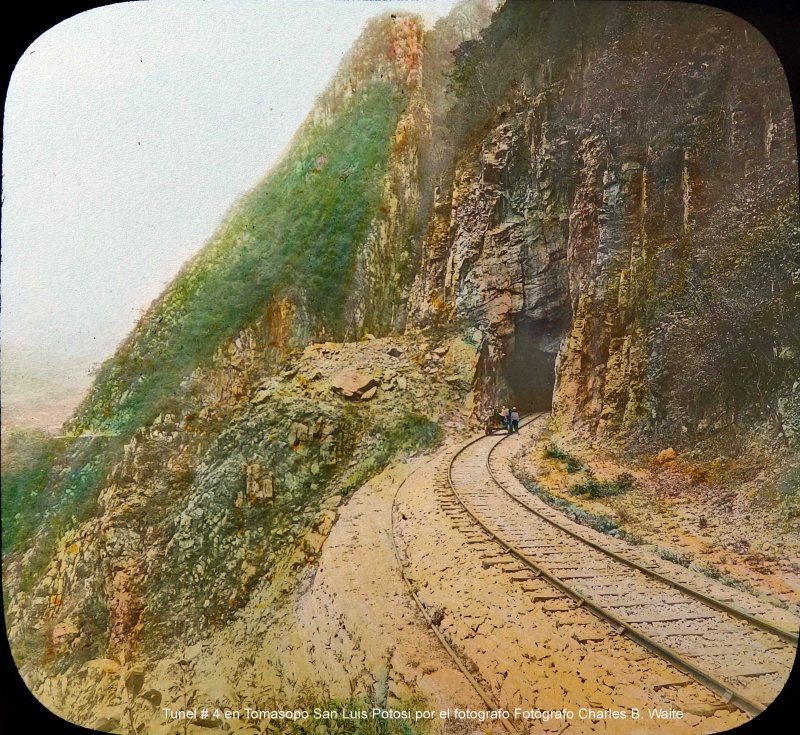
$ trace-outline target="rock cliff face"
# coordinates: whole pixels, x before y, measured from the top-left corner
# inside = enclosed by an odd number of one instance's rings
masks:
[[[233,210],[215,238],[183,271],[103,369],[90,395],[66,428],[75,436],[39,455],[48,461],[4,484],[3,519],[13,525],[13,544],[4,548],[5,605],[12,647],[26,679],[38,694],[57,702],[52,676],[69,679],[89,659],[158,657],[228,623],[275,571],[313,565],[344,497],[402,451],[419,450],[433,437],[430,420],[473,416],[503,400],[527,410],[550,409],[566,431],[639,450],[707,444],[717,452],[758,445],[796,468],[800,420],[797,286],[800,270],[796,151],[791,106],[782,70],[770,48],[754,30],[730,15],[691,5],[507,2],[492,15],[489,3],[462,6],[428,32],[412,17],[386,18],[368,28],[297,135],[285,160]],[[367,381],[350,391],[346,370],[359,370]]]
[[[444,306],[486,330],[482,373],[488,401],[499,397],[542,407],[550,405],[549,391],[537,392],[530,387],[556,359],[554,406],[558,419],[589,436],[690,442],[707,431],[738,425],[760,427],[785,444],[797,431],[797,411],[789,392],[798,373],[795,300],[798,242],[796,149],[791,105],[782,69],[760,34],[734,17],[707,8],[603,4],[536,6],[507,2],[483,37],[458,63],[458,98],[449,114],[453,158],[437,180],[437,206],[424,239],[422,264],[414,285],[412,316],[422,320]],[[519,380],[519,349],[529,356],[527,379]]]

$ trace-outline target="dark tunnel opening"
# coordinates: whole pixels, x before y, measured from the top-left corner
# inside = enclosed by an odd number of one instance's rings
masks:
[[[522,319],[518,321],[516,328],[504,366],[503,372],[511,403],[516,406],[521,414],[551,410],[555,383],[555,365],[556,355],[562,331],[560,327],[553,330],[553,325],[544,326],[540,323]]]

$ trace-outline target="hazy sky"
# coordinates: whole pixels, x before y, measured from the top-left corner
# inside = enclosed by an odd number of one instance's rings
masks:
[[[235,199],[258,182],[278,157],[369,17],[397,9],[421,13],[429,23],[452,7],[453,0],[355,2],[347,0],[151,0],[96,8],[64,21],[37,39],[21,58],[10,82],[4,120],[2,306],[0,325],[3,348],[25,347],[50,354],[57,363],[66,358],[74,367],[74,380],[87,382],[86,369],[107,357],[132,327],[144,307],[163,290],[185,260],[203,245]]]

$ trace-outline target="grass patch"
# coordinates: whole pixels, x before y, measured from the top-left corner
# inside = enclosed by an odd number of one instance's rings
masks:
[[[721,582],[730,586],[739,586],[735,579],[714,565],[714,564],[694,562],[690,565],[692,569],[710,578]]]
[[[211,358],[216,348],[257,318],[274,295],[289,295],[306,308],[312,321],[334,336],[343,329],[343,312],[355,257],[381,201],[383,176],[391,148],[391,139],[403,102],[391,84],[382,82],[367,86],[342,105],[328,125],[309,125],[291,152],[261,184],[237,204],[209,245],[181,272],[114,356],[102,367],[94,388],[74,421],[73,428],[127,433],[154,417],[159,400],[171,395],[188,373]]]
[[[671,550],[660,547],[656,547],[654,551],[661,558],[689,569],[719,582],[729,587],[735,588],[749,593],[758,596],[756,590],[750,585],[733,577],[712,564],[694,561],[690,554],[680,554]],[[771,598],[770,602],[775,603]]]
[[[54,553],[59,538],[71,528],[75,528],[94,514],[103,479],[109,468],[106,438],[91,438],[82,446],[65,446],[64,442],[41,432],[13,431],[3,442],[4,460],[0,479],[2,503],[2,551],[4,557],[34,548],[21,570],[20,591],[30,591],[42,575]],[[72,462],[65,462],[65,453],[71,453]]]
[[[780,499],[780,506],[782,514],[787,520],[791,520],[800,517],[800,481],[797,486],[790,490],[781,494]]]
[[[551,444],[545,449],[545,456],[552,459],[555,459],[564,463],[568,472],[571,473],[575,473],[581,471],[585,465],[576,457],[561,449],[555,445]]]
[[[686,554],[680,554],[671,550],[660,547],[656,547],[654,550],[659,557],[665,560],[682,566],[688,568],[693,562],[693,556]]]
[[[18,430],[9,432],[3,443],[3,468],[0,474],[0,498],[2,510],[2,554],[26,547],[36,527],[41,515],[49,505],[49,499],[45,493],[50,471],[57,451],[57,442],[44,433]]]
[[[576,522],[590,527],[605,534],[616,538],[620,538],[634,544],[642,544],[642,539],[635,535],[630,533],[623,528],[612,518],[608,516],[591,513],[579,507],[567,500],[551,494],[529,479],[522,479],[521,481],[528,491],[540,498],[543,502],[560,511]]]
[[[535,495],[547,504],[563,513],[573,520],[610,536],[622,539],[637,546],[645,543],[644,539],[624,529],[614,519],[607,516],[594,514],[576,506],[567,500],[551,494],[529,479],[520,480],[528,491]],[[756,591],[751,585],[736,579],[713,565],[695,562],[690,554],[680,554],[668,549],[657,547],[653,550],[660,558],[700,573],[727,586],[745,591],[755,595]],[[768,602],[780,607],[784,606],[769,598]]]
[[[64,489],[57,498],[51,493],[42,493],[51,505],[46,515],[40,515],[28,512],[30,519],[26,524],[30,534],[27,538],[18,540],[18,547],[26,548],[30,545],[33,529],[39,529],[34,552],[22,570],[20,581],[20,591],[30,591],[43,574],[55,552],[58,539],[69,530],[77,527],[94,515],[102,480],[105,475],[98,462],[96,461],[67,473]],[[46,523],[41,522],[46,516]]]
[[[395,457],[438,446],[442,437],[441,426],[418,414],[408,414],[398,422],[387,427],[378,429],[379,438],[376,444],[371,448],[345,480],[341,488],[341,494],[346,495],[359,487],[386,468]]]
[[[759,597],[758,593],[751,585],[732,576],[710,563],[692,562],[689,568],[721,583],[729,587],[735,588],[753,595]],[[765,600],[777,607],[786,609],[788,605],[780,599],[769,596]]]
[[[577,496],[583,496],[593,499],[616,496],[629,492],[634,486],[634,477],[628,473],[623,473],[612,481],[601,482],[591,476],[584,482],[574,486],[570,489],[570,493]]]

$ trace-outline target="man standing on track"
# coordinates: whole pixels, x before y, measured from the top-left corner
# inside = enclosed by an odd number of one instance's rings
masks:
[[[520,417],[516,407],[512,407],[509,419],[510,419],[509,426],[509,433],[518,433]]]
[[[508,408],[504,404],[500,413],[503,423],[504,428],[510,431],[510,413]]]

